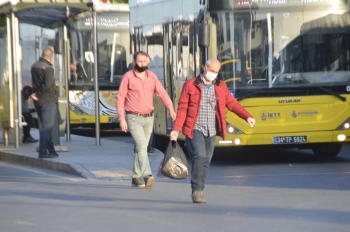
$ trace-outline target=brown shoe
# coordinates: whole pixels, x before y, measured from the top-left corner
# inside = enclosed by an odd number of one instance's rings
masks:
[[[192,194],[192,199],[193,203],[206,203],[206,200],[203,198],[202,193],[203,192],[198,191],[194,191]]]
[[[132,186],[135,187],[145,187],[145,183],[138,177],[134,178],[132,178]]]
[[[154,177],[151,175],[149,175],[144,178],[145,182],[145,187],[147,188],[151,188],[155,181]]]

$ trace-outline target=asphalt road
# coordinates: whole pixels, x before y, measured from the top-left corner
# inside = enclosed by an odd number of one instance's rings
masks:
[[[45,170],[0,163],[0,231],[32,232],[81,231],[87,232],[106,231],[146,231],[216,231],[271,232],[275,231],[292,232],[328,231],[348,232],[350,227],[350,147],[347,143],[339,156],[329,159],[316,158],[309,150],[262,150],[232,154],[226,154],[214,157],[210,170],[209,176],[204,194],[209,203],[205,204],[192,204],[190,196],[190,179],[177,181],[158,177],[154,186],[149,190],[130,187],[129,181],[87,180]],[[127,142],[132,142],[130,136],[117,134],[103,139],[123,139]]]

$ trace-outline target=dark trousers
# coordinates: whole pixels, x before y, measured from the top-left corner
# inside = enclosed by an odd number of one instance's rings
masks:
[[[35,106],[37,111],[40,122],[39,129],[40,135],[39,150],[39,154],[43,155],[44,154],[51,153],[55,153],[55,150],[54,145],[52,139],[52,132],[55,120],[55,118],[57,111],[57,104],[53,103],[55,104],[49,104],[41,106]]]
[[[198,131],[199,130],[194,130],[192,139],[186,137],[186,142],[187,148],[189,155],[192,160],[191,181],[192,192],[197,191],[203,191],[207,177],[210,163],[212,158],[215,146],[215,136],[209,137],[205,137],[202,132]]]
[[[24,119],[27,124],[27,126],[23,126],[23,137],[24,139],[29,138],[31,137],[30,132],[30,130],[32,126],[33,121],[33,117],[32,117],[31,113],[24,113],[21,115],[25,118]]]

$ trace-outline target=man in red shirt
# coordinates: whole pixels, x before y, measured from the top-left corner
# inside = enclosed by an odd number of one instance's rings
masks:
[[[147,146],[152,132],[154,119],[153,112],[154,108],[153,103],[153,94],[155,93],[160,99],[169,112],[173,120],[175,120],[176,116],[172,102],[167,93],[155,74],[147,69],[148,59],[148,54],[141,51],[134,53],[134,61],[135,67],[123,75],[117,96],[117,110],[119,117],[121,130],[125,132],[130,131],[136,145],[133,171],[132,176],[132,185],[136,187],[143,187],[150,188],[155,181],[151,171],[147,150]],[[144,181],[140,178],[144,177]],[[126,113],[124,116],[124,109]]]
[[[224,140],[226,136],[226,108],[233,112],[246,121],[252,126],[255,124],[255,120],[239,103],[231,94],[225,82],[216,78],[221,66],[220,62],[216,59],[212,59],[207,61],[202,74],[189,80],[184,84],[178,105],[178,110],[176,119],[174,125],[173,130],[170,135],[170,140],[177,140],[180,129],[186,137],[186,143],[189,154],[192,159],[191,183],[192,193],[192,201],[195,203],[207,203],[203,195],[203,191],[215,145],[215,139],[216,135],[221,136]]]

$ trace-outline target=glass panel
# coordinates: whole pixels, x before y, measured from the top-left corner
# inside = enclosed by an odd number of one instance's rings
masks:
[[[128,13],[103,13],[97,17],[98,26],[97,29],[98,45],[97,50],[98,74],[100,86],[103,90],[103,86],[119,86],[122,75],[128,70],[129,59],[129,44],[130,36],[128,28],[129,24]],[[90,59],[93,59],[92,51],[91,19],[89,18],[73,23],[72,28],[69,32],[71,44],[71,62],[76,64],[76,72],[72,72],[70,83],[74,89],[76,85],[77,90],[82,85],[89,85],[93,86],[93,64]]]
[[[9,64],[8,49],[9,49],[7,40],[8,34],[7,35],[6,17],[0,17],[0,55],[1,53],[0,60],[0,128],[7,128],[11,127],[11,115],[10,108],[11,110],[10,102],[9,69]]]
[[[289,91],[295,87],[320,91],[324,87],[330,89],[349,85],[350,81],[350,9],[343,7],[348,2],[342,1],[333,5],[334,1],[326,3],[333,6],[325,8],[315,4],[300,4],[296,1],[274,1],[278,2],[286,2],[283,6],[279,4],[267,4],[267,1],[253,1],[256,7],[252,7],[245,10],[217,11],[212,14],[217,33],[217,57],[222,63],[220,77],[225,80],[230,88],[236,90],[246,90],[259,88],[259,90],[280,88],[280,91]],[[295,8],[296,4],[300,7]]]
[[[8,85],[8,71],[7,58],[8,60],[7,51],[7,32],[6,21],[6,17],[2,17],[1,19],[0,17],[0,54],[2,54],[0,57],[0,86],[7,85]]]

